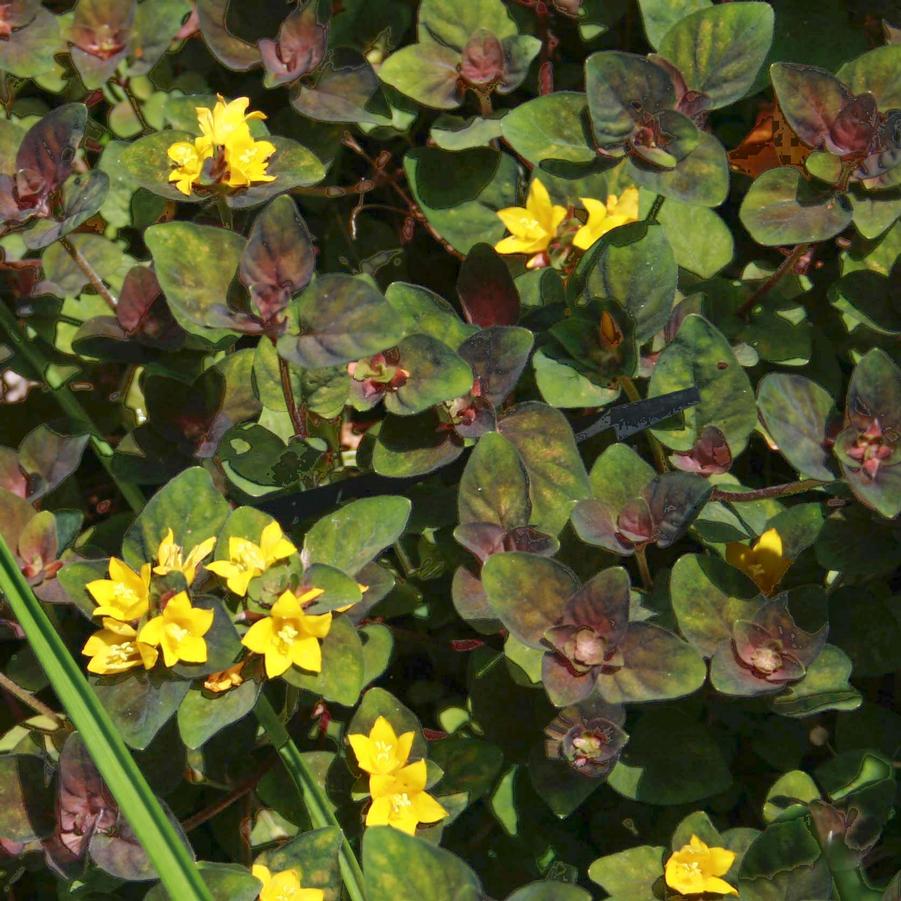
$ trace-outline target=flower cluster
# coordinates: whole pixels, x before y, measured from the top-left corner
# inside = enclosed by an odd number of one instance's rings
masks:
[[[414,738],[412,730],[398,736],[386,717],[380,716],[375,722],[368,736],[361,734],[350,734],[348,740],[356,755],[359,767],[369,775],[369,786],[372,803],[366,817],[366,825],[388,825],[412,835],[420,823],[436,823],[448,815],[446,810],[425,790],[427,782],[427,768],[424,758],[408,764]]]
[[[606,233],[617,227],[638,220],[638,188],[628,187],[618,196],[611,193],[605,202],[590,198],[579,198],[588,215],[585,222],[575,218],[572,210],[551,202],[547,189],[536,177],[531,183],[525,207],[511,207],[499,210],[497,214],[511,234],[497,243],[494,248],[501,254],[528,254],[527,268],[541,268],[555,264],[560,265],[568,258],[573,247],[581,251],[587,250]]]
[[[175,543],[172,530],[168,529],[158,548],[156,567],[146,562],[137,573],[117,557],[110,560],[108,570],[109,578],[93,580],[85,586],[97,604],[91,614],[101,618],[103,628],[89,637],[81,653],[91,658],[87,670],[102,675],[112,675],[142,666],[149,670],[156,664],[161,652],[166,668],[179,662],[200,663],[207,661],[207,645],[204,636],[212,626],[214,615],[212,610],[193,607],[187,591],[183,590],[155,602],[159,612],[154,616],[148,616],[151,609],[151,572],[161,575],[177,572],[181,573],[189,589],[193,582],[199,565],[213,549],[215,538],[209,538],[194,547],[185,555],[182,548]]]
[[[214,108],[196,107],[201,135],[193,140],[176,142],[168,148],[168,157],[178,166],[169,174],[169,179],[181,193],[189,196],[196,185],[222,184],[230,188],[245,188],[256,182],[272,182],[276,177],[267,173],[268,160],[277,149],[270,141],[253,139],[248,122],[267,118],[261,111],[246,113],[250,99],[241,97],[227,103],[220,95]]]

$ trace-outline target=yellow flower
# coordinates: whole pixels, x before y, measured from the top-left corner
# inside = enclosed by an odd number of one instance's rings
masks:
[[[508,254],[519,253],[536,254],[546,250],[556,234],[557,229],[566,216],[566,208],[552,204],[548,192],[539,179],[533,178],[525,207],[512,207],[499,210],[497,214],[511,234],[497,243],[494,248],[500,253]]]
[[[248,125],[249,121],[266,119],[266,115],[258,111],[245,113],[250,100],[244,96],[227,103],[220,94],[214,108],[195,107],[201,135],[192,142],[177,142],[169,147],[168,156],[178,167],[169,174],[169,179],[182,194],[190,195],[194,185],[202,173],[205,161],[216,157],[218,162],[224,157],[225,166],[214,165],[214,169],[223,173],[218,179],[230,187],[247,187],[256,182],[271,182],[276,176],[267,175],[268,158],[277,150],[270,141],[255,141]]]
[[[239,661],[238,663],[222,671],[208,675],[203,684],[203,688],[212,693],[221,693],[242,685],[244,680],[241,674],[244,665],[244,661]]]
[[[264,120],[267,116],[259,111],[244,114],[250,102],[248,97],[240,97],[227,103],[221,95],[217,95],[217,101],[213,109],[202,107],[195,108],[202,135],[208,145],[229,147],[233,143],[244,143],[252,140],[247,122],[254,120]]]
[[[110,617],[103,617],[103,628],[89,637],[81,653],[92,658],[87,667],[88,671],[103,675],[120,673],[141,665],[146,669],[153,668],[159,653],[152,647],[137,640],[138,635],[133,627]]]
[[[427,770],[425,760],[420,760],[394,773],[370,776],[370,790],[373,800],[366,818],[366,825],[389,825],[413,836],[419,823],[433,824],[447,816],[447,811],[431,796],[425,792]]]
[[[179,572],[183,575],[188,586],[192,584],[195,578],[197,566],[213,549],[216,543],[216,537],[210,537],[196,546],[184,558],[182,547],[175,543],[173,530],[169,527],[159,546],[157,554],[157,564],[152,571],[158,575],[165,575],[172,572]]]
[[[609,195],[605,204],[598,200],[590,198],[579,198],[588,213],[588,221],[576,233],[572,243],[581,250],[587,250],[603,235],[615,228],[638,219],[639,191],[634,187],[627,187],[620,196]]]
[[[252,875],[264,884],[258,897],[260,901],[324,901],[324,891],[320,889],[302,888],[299,872],[294,869],[283,870],[273,875],[266,866],[259,864],[254,864],[252,868]]]
[[[94,580],[86,584],[87,590],[98,603],[92,615],[111,617],[120,621],[130,621],[138,619],[147,612],[149,605],[149,589],[151,577],[151,564],[144,564],[141,568],[140,573],[136,573],[122,561],[113,557],[109,563],[109,580]]]
[[[137,640],[156,647],[161,647],[165,665],[170,668],[181,660],[190,663],[198,663],[207,661],[207,646],[203,636],[212,626],[214,615],[212,610],[201,609],[192,607],[187,593],[183,591],[177,594],[170,599],[160,615],[151,619],[142,627]]]
[[[729,542],[726,547],[726,559],[728,563],[744,572],[757,584],[763,594],[771,595],[793,562],[784,556],[783,546],[780,533],[773,527],[762,534],[752,547],[738,542]]]
[[[242,643],[253,652],[264,655],[266,673],[269,678],[277,677],[289,669],[292,664],[312,672],[321,672],[322,658],[319,640],[324,638],[330,629],[333,614],[309,615],[304,613],[302,605],[314,599],[323,593],[323,589],[310,589],[299,597],[290,591],[284,592],[273,606],[270,615],[254,623],[242,639]]]
[[[228,176],[225,183],[231,187],[248,187],[254,182],[270,182],[275,180],[275,176],[266,175],[268,158],[277,150],[273,144],[267,141],[255,141],[251,139],[240,142],[235,141],[226,146],[226,160],[228,164]]]
[[[725,875],[731,867],[736,857],[734,852],[719,847],[709,847],[696,836],[692,835],[690,843],[672,854],[665,865],[665,881],[668,886],[683,894],[699,894],[707,892],[718,894],[739,894],[734,887],[719,877]]]
[[[352,734],[347,737],[356,756],[360,768],[371,775],[385,775],[395,772],[406,764],[410,754],[415,732],[410,731],[397,736],[389,721],[380,715],[375,722],[368,736],[361,734]]]
[[[208,148],[204,148],[200,138],[193,142],[182,141],[172,144],[167,151],[168,157],[177,164],[177,168],[170,172],[168,180],[175,183],[177,190],[186,195],[190,195],[193,183],[199,178],[203,168],[204,161],[211,156]]]
[[[297,552],[295,546],[285,537],[278,522],[271,522],[262,531],[259,545],[243,537],[229,537],[229,560],[212,562],[206,565],[206,569],[226,579],[229,590],[240,596],[245,596],[251,579],[261,574],[274,563]]]

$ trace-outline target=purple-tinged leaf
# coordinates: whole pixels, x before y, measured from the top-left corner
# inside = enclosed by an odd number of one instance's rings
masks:
[[[480,396],[495,407],[500,406],[515,386],[528,361],[534,339],[531,331],[519,327],[492,326],[478,331],[463,342],[458,352],[471,366],[479,385]]]
[[[306,0],[289,13],[280,26],[276,40],[264,39],[257,42],[265,70],[264,83],[266,87],[274,87],[291,82],[315,70],[323,60],[327,46],[328,32],[328,23],[319,18],[320,0]]]
[[[529,481],[521,459],[514,446],[500,434],[491,432],[483,436],[474,448],[461,477],[458,498],[458,514],[460,523],[494,523],[505,532],[511,528],[528,525],[532,504],[529,499]]]
[[[17,452],[10,448],[0,447],[0,488],[22,498],[28,498],[28,478],[20,466]]]
[[[89,439],[87,435],[64,435],[42,424],[27,434],[20,444],[19,453],[20,465],[29,476],[30,492],[30,499],[40,498],[55,488],[78,468]]]
[[[703,476],[718,475],[728,472],[732,464],[732,455],[727,441],[722,431],[714,426],[705,426],[689,451],[677,452],[670,456],[670,462],[677,468],[685,472],[699,474]]]
[[[19,148],[16,159],[16,169],[34,172],[39,180],[41,190],[47,195],[60,187],[70,174],[75,156],[84,134],[87,121],[87,107],[80,103],[69,103],[56,108],[40,119],[26,134]]]
[[[519,318],[520,310],[519,294],[508,268],[502,257],[489,244],[479,243],[472,247],[461,266],[457,282],[457,290],[467,321],[483,327],[498,325],[515,325]]]
[[[196,0],[195,6],[201,33],[213,56],[227,68],[241,72],[250,70],[260,65],[260,53],[256,46],[234,35],[228,28],[227,19],[230,0]]]

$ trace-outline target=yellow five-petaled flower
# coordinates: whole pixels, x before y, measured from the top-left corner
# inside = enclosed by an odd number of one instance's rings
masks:
[[[615,228],[638,219],[639,201],[639,193],[636,187],[627,187],[620,196],[609,195],[606,202],[590,198],[579,198],[588,213],[588,220],[576,233],[572,243],[581,250],[587,250],[603,235]]]
[[[500,253],[505,254],[523,253],[533,255],[540,255],[538,259],[534,256],[527,264],[530,268],[541,265],[540,256],[547,250],[567,212],[563,206],[552,204],[547,190],[538,178],[534,178],[531,183],[525,207],[511,207],[499,210],[497,214],[511,234],[497,243],[494,248]]]
[[[665,881],[668,886],[684,895],[707,893],[738,895],[738,891],[730,884],[721,878],[728,872],[735,860],[735,853],[723,848],[708,846],[695,835],[692,835],[689,843],[671,855],[665,866]]]
[[[263,885],[258,897],[260,901],[323,901],[325,892],[321,889],[307,888],[302,888],[300,873],[294,869],[284,870],[273,874],[264,864],[254,864],[251,872]]]
[[[230,187],[247,187],[256,182],[271,182],[276,177],[267,173],[269,159],[277,149],[272,143],[264,140],[258,141],[252,137],[248,122],[267,118],[262,112],[257,111],[246,114],[249,98],[242,97],[228,103],[219,95],[214,108],[196,107],[201,136],[191,141],[176,142],[168,148],[168,156],[177,166],[168,176],[182,194],[190,195],[194,185],[201,176],[206,161],[221,157],[217,166],[212,166],[218,173],[218,181]]]
[[[92,612],[94,616],[109,617],[124,622],[137,620],[145,614],[149,607],[149,591],[151,576],[151,564],[143,564],[139,573],[135,572],[122,561],[116,558],[110,558],[108,570],[110,578],[94,580],[87,583],[86,588],[99,605]]]
[[[110,675],[120,673],[139,666],[149,669],[153,667],[159,655],[155,648],[138,640],[138,634],[134,627],[110,617],[103,617],[103,628],[89,637],[81,653],[92,658],[87,666],[89,672],[102,675]]]
[[[755,582],[763,594],[768,595],[773,593],[793,561],[785,556],[781,536],[774,527],[762,533],[752,547],[739,542],[730,542],[726,547],[726,561],[741,570]]]
[[[378,716],[368,736],[361,733],[348,735],[348,740],[356,756],[360,769],[372,775],[384,775],[397,771],[406,764],[410,754],[414,738],[414,732],[410,731],[397,735],[389,721],[383,716]]]
[[[214,549],[216,542],[216,537],[210,537],[194,547],[185,558],[182,546],[175,543],[173,530],[169,528],[160,543],[157,554],[157,565],[153,567],[153,572],[158,575],[165,575],[174,572],[179,572],[183,575],[188,586],[192,584],[195,578],[198,565]]]
[[[372,802],[366,818],[366,825],[388,825],[407,833],[413,835],[419,823],[432,824],[448,816],[441,804],[425,791],[427,780],[427,769],[425,760],[419,760],[394,772],[370,777],[370,791]]]
[[[250,580],[267,570],[271,565],[296,553],[296,547],[284,536],[278,522],[271,522],[262,531],[259,545],[243,537],[229,537],[228,547],[229,559],[225,561],[216,561],[206,565],[206,569],[226,579],[229,590],[240,596],[245,596]]]
[[[270,679],[285,673],[292,665],[317,673],[322,670],[322,654],[319,642],[329,633],[333,614],[309,615],[304,612],[303,606],[322,594],[323,589],[309,589],[299,597],[291,591],[284,592],[272,607],[270,615],[254,623],[242,639],[242,643],[253,652],[264,655],[266,674]]]
[[[168,601],[161,614],[149,620],[141,629],[138,635],[138,641],[152,646],[161,648],[165,666],[170,667],[181,661],[189,663],[199,663],[207,661],[207,645],[203,637],[211,628],[214,617],[213,610],[197,608],[193,607],[186,592],[179,592]]]

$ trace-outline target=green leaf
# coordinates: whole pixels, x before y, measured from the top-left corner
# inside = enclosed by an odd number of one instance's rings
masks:
[[[310,564],[320,563],[335,567],[354,576],[384,550],[400,538],[407,523],[412,506],[407,498],[386,495],[377,497],[355,500],[314,524],[304,538],[304,550]]]
[[[661,353],[650,380],[649,396],[653,397],[696,385],[700,394],[700,403],[684,412],[684,426],[655,427],[654,433],[668,446],[675,450],[688,451],[705,425],[712,425],[723,431],[734,459],[740,454],[757,422],[756,407],[749,379],[722,333],[700,315],[691,314],[684,319],[675,338]]]
[[[578,451],[570,425],[560,411],[540,403],[526,402],[513,407],[498,421],[498,431],[515,446],[522,459],[529,478],[532,507],[532,524],[552,535],[557,535],[568,521],[572,506],[589,494],[588,477]]]
[[[441,795],[463,792],[467,793],[467,803],[472,804],[488,793],[493,786],[504,760],[503,755],[498,747],[482,740],[453,735],[442,741],[434,744],[431,750],[431,760],[443,770],[440,786]]]
[[[543,349],[538,349],[532,357],[532,361],[537,385],[545,402],[554,407],[561,408],[580,408],[605,406],[618,398],[620,391],[618,387],[610,388],[597,385],[571,365],[547,355]]]
[[[792,167],[780,167],[763,173],[753,183],[743,199],[740,210],[740,219],[756,242],[767,246],[821,242],[833,237],[845,229],[851,223],[852,209],[847,197],[806,181],[798,170]]]
[[[260,882],[244,867],[238,864],[198,861],[195,865],[202,881],[209,890],[213,901],[255,901],[260,892]],[[159,884],[150,889],[144,897],[144,901],[178,901],[176,897],[167,892],[163,884]]]
[[[451,48],[430,42],[408,45],[390,55],[379,68],[380,79],[421,104],[436,109],[453,109],[460,105],[462,94],[458,87],[460,52]]]
[[[451,432],[441,428],[441,422],[433,409],[410,417],[387,416],[380,429],[372,460],[374,470],[383,475],[398,478],[428,473],[454,461],[463,451],[462,441]]]
[[[397,343],[404,334],[405,323],[377,289],[366,280],[342,274],[330,274],[317,277],[292,304],[297,324],[278,340],[278,352],[283,358],[304,368],[313,369],[344,364],[382,351]]]
[[[228,332],[218,330],[230,329],[240,320],[227,304],[229,289],[237,269],[245,242],[242,237],[226,229],[179,221],[173,221],[152,226],[145,231],[144,240],[153,257],[156,274],[174,316],[184,326],[201,326],[212,331],[207,333],[209,340],[214,342]]]
[[[854,710],[860,706],[862,699],[860,693],[848,682],[852,668],[851,660],[838,648],[827,644],[819,655],[808,667],[804,678],[790,686],[773,700],[773,708],[780,715],[794,717],[806,717],[829,710]]]
[[[463,48],[471,36],[480,29],[486,29],[500,39],[517,35],[517,28],[502,0],[472,0],[464,5],[455,3],[451,0],[423,0],[419,7],[417,32],[419,41],[443,44],[459,50]]]
[[[192,203],[200,202],[204,197],[194,193],[186,196],[167,180],[175,164],[168,156],[168,148],[178,142],[193,140],[194,135],[188,131],[176,130],[164,130],[139,138],[128,145],[123,151],[120,158],[123,166],[136,186],[171,200]]]
[[[320,673],[313,674],[296,667],[291,668],[282,676],[290,684],[322,697],[327,701],[351,708],[356,703],[364,683],[365,672],[362,643],[356,628],[346,617],[338,616],[333,619],[330,631],[322,642],[322,669]]]
[[[424,287],[399,281],[393,281],[385,291],[385,298],[407,324],[408,335],[419,334],[426,335],[441,341],[450,347],[456,349],[469,337],[478,331],[476,327],[467,324],[462,321],[453,306],[437,294]]]
[[[409,375],[400,387],[385,396],[385,406],[388,411],[398,415],[414,415],[442,402],[452,400],[469,392],[473,382],[473,373],[470,365],[442,341],[427,335],[415,334],[403,339],[398,346],[400,365]]]
[[[659,45],[659,52],[679,69],[689,89],[705,94],[710,98],[710,108],[715,109],[734,103],[748,93],[769,51],[773,36],[774,12],[772,6],[762,2],[735,2],[699,10],[679,20],[665,35]]]
[[[92,676],[89,680],[94,692],[123,739],[130,747],[140,750],[145,749],[160,730],[176,712],[190,688],[190,682],[183,679],[174,679],[159,671],[136,670],[119,676],[105,677]]]
[[[339,852],[342,842],[341,830],[333,825],[304,833],[276,849],[264,852],[255,862],[267,866],[273,874],[294,868],[299,872],[303,889],[319,889],[324,891],[326,901],[338,901],[341,895],[341,878],[339,870]]]
[[[574,163],[591,163],[597,158],[592,146],[585,93],[558,91],[520,104],[508,112],[501,121],[502,135],[518,154],[533,164],[537,164],[545,160],[563,160]]]
[[[608,785],[627,798],[654,805],[671,805],[691,803],[726,791],[733,782],[727,763],[713,734],[702,724],[696,723],[675,709],[661,709],[643,715],[633,731],[620,759],[608,778]]]
[[[901,47],[896,43],[891,43],[876,48],[842,65],[835,74],[843,82],[856,94],[871,92],[876,98],[880,112],[884,112],[901,107],[901,87],[898,80],[898,72],[901,65]]]
[[[590,866],[588,872],[589,878],[604,889],[612,897],[620,898],[624,901],[654,901],[657,897],[652,888],[663,877],[665,851],[664,847],[643,845],[596,859]]]
[[[717,207],[727,199],[729,188],[729,175],[728,160],[722,144],[711,134],[700,131],[698,145],[671,169],[656,168],[630,158],[626,165],[626,175],[633,182],[656,194],[704,207]]]
[[[861,677],[873,677],[886,675],[897,668],[897,650],[901,645],[901,621],[896,617],[897,601],[855,587],[839,588],[830,597],[829,617],[832,641],[852,659],[854,675]]]
[[[646,36],[650,45],[655,48],[659,47],[662,39],[672,27],[682,19],[700,9],[710,8],[711,0],[638,0]]]
[[[145,562],[155,561],[160,542],[170,527],[173,531],[175,543],[181,545],[186,556],[193,547],[216,534],[225,522],[229,512],[228,503],[215,488],[208,472],[200,467],[192,467],[182,472],[154,495],[130,527],[123,541],[123,559],[136,570]]]
[[[531,509],[529,494],[529,481],[518,453],[513,445],[499,433],[488,432],[478,441],[467,463],[461,478],[458,495],[458,514],[460,523],[480,522],[494,523],[507,529],[528,525]]]
[[[706,207],[688,204],[670,196],[658,212],[658,220],[663,228],[678,266],[704,279],[710,278],[730,263],[734,256],[734,241],[730,229],[719,215]]]
[[[586,90],[594,137],[600,146],[615,151],[632,135],[635,128],[635,104],[639,104],[643,111],[653,114],[672,107],[675,101],[674,88],[668,75],[663,69],[642,56],[618,51],[604,51],[590,55],[585,64]]]
[[[832,894],[832,879],[819,845],[806,823],[806,818],[794,818],[772,824],[753,841],[745,854],[739,872],[739,890],[742,898],[749,898],[753,901],[800,901],[811,898],[828,897]]]
[[[54,793],[46,783],[45,761],[38,755],[16,753],[0,755],[0,829],[6,841],[24,843],[51,837],[56,827],[55,804]]]
[[[548,806],[552,813],[561,820],[568,817],[586,802],[590,796],[602,786],[604,780],[587,778],[576,772],[563,761],[548,759],[540,746],[533,746],[529,762],[529,776],[534,790]]]
[[[478,116],[466,118],[450,115],[440,115],[433,124],[430,131],[430,137],[439,148],[450,151],[457,151],[487,146],[502,136],[502,119],[499,115],[483,118]]]
[[[590,901],[591,897],[588,892],[578,886],[558,881],[536,881],[517,890],[507,897],[506,901]]]
[[[677,268],[675,259],[664,229],[661,225],[638,222],[625,225],[608,234],[587,281],[586,290],[590,296],[615,299],[628,311],[635,323],[635,336],[639,344],[643,343],[663,328],[668,320],[676,290]]]
[[[628,502],[641,493],[642,489],[651,482],[655,475],[654,469],[646,462],[628,444],[616,443],[607,448],[595,461],[589,474],[592,498],[599,501],[617,515]]]
[[[496,211],[515,204],[518,178],[518,165],[510,155],[483,148],[451,153],[435,148],[422,147],[406,152],[404,166],[415,199],[433,228],[459,252],[465,254],[477,243],[495,244],[505,235],[505,228]]]
[[[190,749],[196,749],[202,747],[204,743],[226,727],[241,719],[252,711],[260,691],[262,684],[253,679],[248,679],[237,687],[220,694],[211,695],[198,686],[192,687],[181,702],[177,714],[179,733],[186,746]]]
[[[206,43],[214,57],[226,68],[241,72],[251,70],[260,64],[260,54],[256,45],[248,42],[233,34],[229,29],[227,23],[228,8],[230,0],[197,0],[196,9],[200,29]]]
[[[530,647],[541,648],[545,632],[559,620],[569,597],[578,587],[578,580],[569,569],[552,559],[522,552],[510,552],[491,556],[485,563],[482,570],[482,580],[490,607],[507,628],[520,640]]]
[[[109,177],[101,170],[97,169],[70,177],[63,186],[61,202],[56,220],[42,220],[22,234],[27,248],[34,250],[44,248],[75,229],[99,211],[109,191]]]
[[[843,276],[829,286],[828,295],[832,304],[844,314],[852,317],[880,334],[895,336],[901,335],[901,302],[889,278],[871,270],[857,270]]]
[[[768,824],[786,818],[790,818],[806,813],[808,803],[821,797],[820,791],[813,779],[804,771],[794,770],[781,776],[772,786],[768,792],[763,808],[763,818]]]
[[[677,560],[670,577],[670,593],[680,632],[707,657],[711,656],[722,641],[731,639],[733,623],[737,620],[751,620],[763,600],[756,585],[744,573],[716,557],[687,554]]]
[[[475,873],[457,856],[422,839],[407,835],[390,827],[375,826],[367,829],[363,839],[363,863],[368,901],[396,901],[400,898],[415,897],[424,901],[478,901],[483,897],[480,883]]]
[[[830,481],[835,477],[829,465],[831,455],[826,445],[827,429],[835,411],[833,399],[827,391],[815,382],[802,376],[784,373],[767,373],[758,384],[758,407],[763,421],[783,456],[802,476]]]
[[[629,625],[625,638],[620,646],[624,661],[622,668],[609,673],[601,672],[597,679],[597,692],[609,703],[624,703],[670,699],[691,694],[703,684],[706,677],[706,667],[696,649],[668,630],[648,622],[634,622]]]
[[[35,15],[25,27],[13,29],[6,39],[0,42],[0,69],[22,79],[36,78],[54,70],[54,55],[64,49],[59,23],[62,19],[39,5],[35,11]]]

